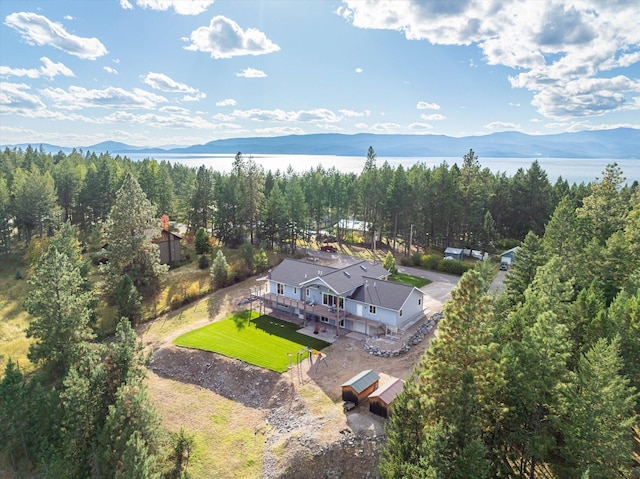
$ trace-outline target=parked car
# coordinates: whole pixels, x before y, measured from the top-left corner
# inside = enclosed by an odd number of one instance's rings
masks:
[[[500,270],[503,271],[507,271],[508,269],[509,264],[506,262],[502,262],[500,265]]]
[[[323,251],[327,252],[336,253],[337,252],[337,248],[335,246],[331,245],[323,245],[320,249]]]

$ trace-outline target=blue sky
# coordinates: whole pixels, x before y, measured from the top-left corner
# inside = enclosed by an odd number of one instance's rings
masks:
[[[317,133],[390,133],[462,136],[512,130],[533,134],[624,127],[640,128],[640,3],[634,0],[608,1],[338,0],[132,0],[58,1],[1,0],[0,5],[0,144],[49,143],[65,146],[89,146],[109,139],[139,146],[192,145],[222,138]]]

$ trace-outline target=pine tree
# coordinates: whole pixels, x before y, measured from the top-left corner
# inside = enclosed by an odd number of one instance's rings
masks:
[[[216,289],[217,288],[221,288],[227,286],[229,279],[229,267],[226,258],[223,253],[222,250],[218,250],[211,267],[211,279]]]
[[[120,283],[121,276],[125,274],[129,275],[138,291],[142,295],[155,293],[159,288],[162,275],[166,273],[169,268],[165,265],[161,265],[158,246],[152,243],[150,238],[153,234],[158,223],[155,217],[156,209],[149,201],[135,179],[129,173],[125,178],[122,186],[117,192],[115,201],[105,225],[105,234],[108,244],[108,262],[101,266],[101,271],[105,274],[104,287],[106,293],[113,302],[115,290]]]
[[[120,281],[116,291],[115,290],[114,302],[117,306],[117,313],[120,318],[124,317],[128,319],[132,325],[136,325],[140,320],[142,315],[141,304],[141,298],[131,278],[128,274],[125,274]]]
[[[78,269],[64,252],[59,252],[53,244],[48,249],[40,259],[34,275],[28,281],[33,286],[25,301],[25,309],[34,317],[26,331],[27,337],[32,337],[37,340],[30,345],[28,357],[31,361],[59,369],[63,372],[78,358],[78,347],[82,342],[92,340],[94,336],[90,326],[91,311],[90,306],[94,295],[85,289],[85,282]]]
[[[406,477],[409,472],[421,471],[422,477],[463,477],[473,468],[475,478],[489,477],[493,430],[504,413],[498,392],[505,386],[497,346],[492,340],[490,300],[486,294],[486,285],[478,271],[470,270],[462,276],[444,310],[444,317],[439,326],[438,338],[434,340],[417,367],[414,376],[415,385],[409,385],[394,408],[388,432],[389,440],[381,464],[381,470],[386,478]]]
[[[506,289],[506,294],[512,306],[524,302],[524,293],[535,277],[538,267],[545,263],[541,238],[529,231],[522,245],[516,252],[516,261],[512,265],[505,281]]]
[[[9,357],[0,385],[0,450],[8,453],[13,467],[17,472],[19,457],[29,458],[26,444],[27,418],[28,411],[25,407],[26,399],[26,393],[25,380],[16,363]]]
[[[606,479],[614,477],[630,477],[630,459],[633,453],[632,427],[637,424],[634,406],[637,397],[627,378],[621,375],[622,361],[618,352],[619,348],[618,339],[610,342],[601,338],[580,360],[576,384],[569,389],[569,407],[562,427],[565,443],[562,451],[565,459],[571,466],[571,476],[576,476],[582,471],[588,470],[590,479]]]
[[[210,252],[209,236],[205,228],[201,227],[196,231],[195,238],[195,249],[197,254],[205,254]]]

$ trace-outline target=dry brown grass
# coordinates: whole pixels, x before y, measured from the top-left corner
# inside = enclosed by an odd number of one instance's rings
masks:
[[[9,357],[18,364],[23,372],[31,371],[34,367],[27,358],[28,350],[32,340],[27,338],[24,332],[29,323],[29,316],[23,308],[23,301],[29,289],[27,281],[28,269],[21,256],[11,254],[0,257],[0,374],[3,374]],[[22,271],[24,278],[16,281],[15,275],[17,268]]]
[[[247,407],[218,395],[207,389],[190,384],[160,377],[150,372],[148,380],[150,398],[161,416],[163,427],[170,431],[177,432],[182,428],[185,432],[194,436],[195,448],[189,460],[188,472],[193,477],[201,478],[240,479],[253,479],[260,476],[262,471],[262,460],[265,448],[265,435],[267,431],[265,411]]]

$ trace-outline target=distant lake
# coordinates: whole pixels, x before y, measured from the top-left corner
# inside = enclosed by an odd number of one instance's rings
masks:
[[[571,183],[588,183],[602,177],[602,173],[607,165],[615,162],[620,166],[629,184],[636,180],[640,182],[640,159],[619,159],[615,160],[599,159],[538,158],[537,160],[553,185],[559,176]],[[267,171],[284,171],[290,166],[297,172],[303,172],[321,165],[326,169],[333,167],[342,172],[361,173],[367,156],[303,155],[289,155],[255,154],[250,156]],[[171,163],[179,163],[192,167],[206,166],[221,172],[229,172],[235,155],[221,154],[149,154],[127,153],[126,156],[136,161],[151,157],[159,161],[165,160]],[[456,163],[461,166],[463,161],[461,157],[384,157],[378,156],[377,161],[378,168],[386,160],[393,168],[402,165],[406,170],[420,161],[429,167],[439,166],[444,160],[450,166]],[[535,159],[529,158],[479,158],[480,165],[490,169],[493,173],[504,172],[508,176],[513,176],[519,168],[528,169]]]

